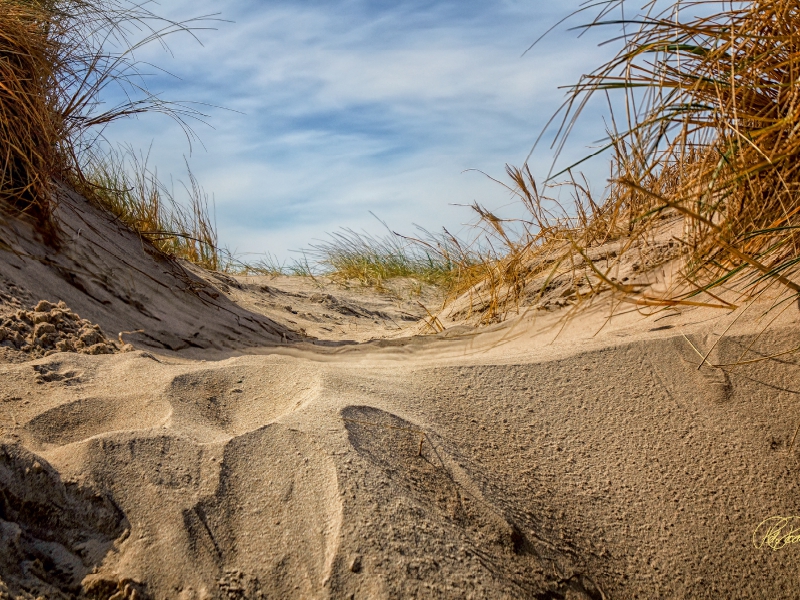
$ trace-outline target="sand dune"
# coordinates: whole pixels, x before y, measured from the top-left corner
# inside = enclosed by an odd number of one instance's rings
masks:
[[[60,351],[38,358],[15,349],[14,362],[0,363],[0,597],[25,598],[517,598],[794,597],[798,548],[756,549],[752,532],[768,516],[798,514],[798,444],[789,449],[797,426],[800,365],[795,354],[736,367],[700,368],[696,347],[715,364],[735,363],[764,326],[757,306],[719,341],[734,314],[700,309],[647,316],[631,311],[607,322],[608,307],[601,302],[564,326],[559,312],[532,313],[480,331],[467,327],[436,336],[416,337],[409,299],[309,283],[234,279],[221,283],[150,256],[131,234],[110,233],[113,224],[95,214],[88,230],[114,244],[109,255],[91,249],[100,238],[74,235],[57,257],[41,261],[43,249],[20,235],[0,262],[7,310],[59,299],[114,339],[119,331],[143,329],[131,351],[99,356]],[[796,346],[800,322],[793,306],[757,340],[748,357]],[[80,262],[85,269],[74,283],[63,279],[64,271]],[[308,332],[307,323],[331,325],[328,339]],[[81,219],[91,210],[73,198]],[[295,298],[291,313],[279,298]]]

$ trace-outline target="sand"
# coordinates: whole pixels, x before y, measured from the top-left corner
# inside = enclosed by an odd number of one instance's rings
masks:
[[[752,342],[748,360],[798,346],[800,311],[792,304],[770,325],[763,302],[744,313],[705,309],[659,312],[625,311],[608,321],[610,304],[602,300],[564,324],[565,310],[528,311],[486,329],[446,321],[445,333],[426,336],[416,291],[403,284],[382,293],[299,279],[215,277],[157,258],[137,238],[73,196],[58,208],[67,240],[57,254],[47,250],[21,222],[3,225],[0,261],[0,306],[7,314],[58,300],[104,334],[110,354],[53,351],[6,345],[0,371],[0,598],[568,598],[787,598],[796,596],[800,546],[756,547],[754,530],[769,516],[800,514],[799,442],[790,447],[799,422],[800,361],[795,353],[734,367],[701,367],[696,348],[715,364],[735,363]],[[434,303],[433,291],[423,290],[422,301]]]

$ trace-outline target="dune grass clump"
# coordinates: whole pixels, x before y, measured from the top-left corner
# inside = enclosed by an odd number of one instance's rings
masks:
[[[800,6],[794,0],[761,0],[739,3],[710,0],[678,3],[656,13],[655,2],[634,19],[613,21],[626,27],[624,47],[614,59],[583,78],[571,92],[564,125],[576,117],[588,96],[624,92],[628,127],[612,134],[610,145],[616,150],[607,210],[634,239],[645,239],[664,213],[680,214],[685,226],[679,240],[687,255],[679,284],[667,299],[677,300],[716,290],[735,290],[740,298],[751,298],[767,285],[779,285],[793,295],[800,293],[796,277],[800,254]],[[606,12],[591,26],[602,26],[611,20]],[[617,0],[604,4],[609,9],[623,5]]]
[[[486,324],[504,320],[509,314],[535,302],[557,281],[567,275],[580,300],[580,287],[586,275],[578,272],[578,268],[586,265],[585,250],[620,239],[626,233],[618,227],[611,206],[594,198],[587,181],[571,178],[559,184],[538,185],[528,165],[519,168],[506,165],[507,183],[494,179],[523,205],[528,214],[527,218],[504,219],[477,203],[470,206],[477,217],[472,238],[468,241],[445,233],[448,251],[444,253],[439,245],[425,244],[429,250],[449,259],[453,275],[448,280],[445,290],[445,306],[458,299],[466,301],[466,308],[459,307],[458,315]],[[557,188],[566,188],[572,201],[565,207],[556,197]],[[601,291],[602,280],[589,291],[588,296]]]
[[[531,283],[542,293],[555,277],[570,277],[591,296],[609,288],[627,301],[649,306],[702,305],[735,308],[734,302],[747,301],[773,285],[785,290],[787,298],[800,296],[797,274],[800,263],[800,5],[790,0],[761,0],[733,4],[719,0],[675,3],[665,9],[663,3],[650,2],[634,18],[625,18],[625,0],[607,0],[583,10],[600,8],[600,15],[586,27],[623,27],[622,48],[615,58],[584,77],[568,93],[554,146],[558,153],[591,96],[608,96],[612,108],[606,149],[611,151],[611,176],[605,197],[593,199],[587,184],[573,176],[574,166],[561,172],[562,182],[548,181],[541,191],[528,168],[508,167],[509,189],[524,205],[530,217],[510,224],[480,206],[474,206],[493,248],[500,248],[472,269],[469,284],[462,290],[475,297],[470,302],[486,321],[501,317],[528,295]],[[648,282],[624,283],[613,277],[621,262],[654,249],[656,235],[665,231],[665,221],[681,221],[660,261],[679,261],[678,271],[667,290],[655,291]],[[557,186],[567,186],[574,202],[565,206],[549,195]],[[597,258],[591,248],[618,241],[618,248]],[[658,265],[658,252],[649,252],[648,269]]]
[[[530,282],[544,279],[543,288],[558,274],[568,273],[575,264],[575,249],[605,243],[624,234],[615,230],[609,218],[609,207],[594,201],[587,183],[569,182],[578,211],[569,212],[550,196],[552,185],[540,191],[528,166],[519,169],[507,166],[510,184],[501,183],[527,208],[530,219],[503,219],[476,203],[471,206],[478,219],[468,237],[459,237],[444,229],[438,234],[420,228],[417,236],[399,235],[382,222],[388,233],[380,236],[343,229],[303,251],[303,261],[296,262],[302,269],[295,268],[291,274],[322,274],[341,281],[358,281],[364,285],[380,288],[390,279],[404,277],[439,287],[446,306],[459,298],[468,297],[467,318],[477,317],[480,323],[489,323],[504,319],[512,311],[518,308],[528,295]],[[285,268],[279,268],[279,274],[289,274]],[[272,261],[269,266],[274,270],[276,262]]]
[[[51,179],[59,170],[58,142],[62,138],[65,125],[57,109],[58,101],[55,80],[59,62],[58,45],[47,24],[53,19],[51,11],[37,2],[2,0],[0,6],[0,122],[0,203],[13,210],[26,211],[45,221],[49,216],[48,194],[51,188]]]
[[[91,187],[90,196],[95,202],[150,242],[160,251],[169,256],[191,262],[209,270],[218,270],[221,266],[221,253],[218,249],[216,227],[210,215],[208,197],[187,165],[188,183],[180,183],[188,202],[178,202],[174,190],[166,186],[148,166],[147,157],[138,155],[131,149],[120,152],[111,152],[90,162],[82,173]]]
[[[412,278],[421,282],[449,287],[458,279],[465,264],[472,259],[463,251],[456,238],[445,231],[442,235],[437,236],[421,229],[422,238],[407,238],[392,231],[382,222],[388,233],[381,236],[346,229],[330,234],[329,240],[312,244],[306,253],[323,272],[336,279],[347,280],[356,280],[364,284],[380,287],[385,280],[402,277]]]
[[[195,179],[190,175],[190,206],[181,208],[163,186],[145,172],[124,172],[125,161],[113,163],[118,157],[113,152],[98,158],[103,127],[118,119],[149,112],[163,113],[181,123],[191,142],[193,134],[186,120],[203,116],[187,105],[166,102],[148,91],[133,52],[146,44],[163,41],[168,34],[195,29],[204,18],[177,23],[156,17],[144,4],[125,0],[0,0],[0,209],[14,214],[28,213],[38,226],[56,236],[51,216],[58,196],[58,182],[73,188],[150,240],[159,251],[213,268],[217,264],[213,248],[216,240],[206,203]],[[103,102],[115,87],[121,102],[111,106]]]
[[[316,271],[309,263],[305,254],[299,259],[281,261],[277,257],[270,253],[259,254],[254,256],[254,253],[238,254],[226,249],[219,249],[220,270],[231,275],[252,276],[267,276],[272,277],[285,276],[314,277]]]

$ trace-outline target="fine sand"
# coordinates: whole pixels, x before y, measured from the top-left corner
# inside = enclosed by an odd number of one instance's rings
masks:
[[[602,300],[565,322],[566,309],[530,311],[485,329],[451,323],[439,335],[422,335],[436,293],[401,282],[382,292],[348,289],[329,281],[214,276],[163,260],[149,252],[140,240],[75,196],[58,207],[64,233],[58,254],[46,248],[24,222],[3,224],[0,257],[0,312],[32,323],[18,340],[9,333],[16,325],[7,319],[0,366],[0,598],[235,599],[244,598],[796,598],[800,545],[771,549],[753,532],[768,517],[800,515],[800,438],[792,445],[800,420],[800,361],[795,353],[759,360],[799,345],[800,313],[795,303],[765,314],[767,299],[740,313],[700,308],[664,311],[623,310],[609,320],[610,299]],[[102,337],[110,355],[89,350],[90,329]],[[67,338],[75,351],[57,351]]]

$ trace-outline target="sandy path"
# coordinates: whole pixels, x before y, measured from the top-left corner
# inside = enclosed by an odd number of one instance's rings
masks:
[[[335,355],[256,355],[204,363],[138,352],[101,357],[58,354],[30,363],[0,366],[5,451],[0,476],[5,493],[4,555],[21,558],[16,580],[68,591],[87,576],[98,591],[132,579],[128,587],[154,598],[250,598],[539,597],[543,598],[792,597],[799,557],[795,546],[776,551],[753,547],[752,530],[768,516],[798,513],[797,448],[786,452],[797,424],[800,365],[794,357],[725,370],[697,370],[698,360],[683,337],[639,324],[637,336],[621,327],[593,340],[570,337],[519,360],[516,334],[505,346],[479,339],[432,342],[417,350],[376,349]],[[98,529],[89,519],[69,540],[37,527],[30,508],[21,508],[35,460],[53,490],[69,481],[70,505],[50,497],[38,497],[39,509],[68,518],[101,510],[85,498],[104,498],[120,511],[111,524]],[[723,338],[710,359],[720,362],[734,361],[750,338],[744,335]],[[690,339],[701,346],[718,322],[684,322]],[[797,327],[772,331],[766,345],[797,339]]]

